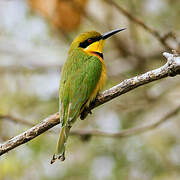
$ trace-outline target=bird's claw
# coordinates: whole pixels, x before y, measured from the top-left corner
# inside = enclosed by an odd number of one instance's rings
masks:
[[[80,116],[81,121],[82,120],[83,120],[89,115],[87,114],[92,114],[92,111],[86,108],[85,107]]]

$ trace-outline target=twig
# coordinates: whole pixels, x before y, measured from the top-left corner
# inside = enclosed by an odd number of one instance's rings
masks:
[[[21,65],[5,66],[7,67],[3,66],[0,66],[0,74],[7,73],[17,74],[20,73],[44,73],[48,72],[49,73],[54,72],[52,73],[57,72],[59,72],[60,71],[62,67],[60,65],[56,64],[52,65],[33,65],[25,66]]]
[[[85,111],[81,114],[81,118],[84,119],[92,109],[113,99],[118,96],[119,96],[136,88],[143,85],[151,82],[157,80],[170,76],[174,76],[180,74],[180,57],[178,57],[175,54],[163,53],[167,60],[167,63],[163,66],[157,69],[150,71],[138,76],[125,80],[124,81],[108,90],[104,91],[102,94],[98,95],[94,102],[90,104],[90,107]],[[59,124],[59,117],[58,113],[48,117],[40,123],[30,129],[15,137],[7,141],[0,145],[0,155],[1,155],[20,145],[25,143],[36,137],[56,125]]]
[[[149,130],[151,130],[157,127],[161,124],[166,121],[170,118],[176,115],[180,110],[180,105],[174,109],[159,120],[151,124],[145,125],[141,127],[132,128],[125,130],[122,131],[118,133],[112,133],[104,132],[96,130],[77,130],[71,131],[71,135],[89,136],[99,136],[106,137],[117,138],[126,137],[141,133],[145,132]]]
[[[8,114],[9,115],[1,115],[0,113],[0,119],[7,119],[9,121],[13,121],[13,122],[22,124],[28,126],[34,126],[34,124],[30,122],[24,120],[13,116]]]
[[[167,41],[166,34],[164,37],[160,35],[160,33],[154,29],[150,27],[142,21],[136,17],[131,14],[130,12],[123,8],[118,4],[115,1],[111,0],[104,0],[108,3],[112,5],[118,9],[120,11],[128,18],[132,21],[139,25],[140,26],[156,38],[167,50],[169,50],[174,49],[167,43],[166,39]],[[177,51],[179,50],[177,49],[176,49]]]

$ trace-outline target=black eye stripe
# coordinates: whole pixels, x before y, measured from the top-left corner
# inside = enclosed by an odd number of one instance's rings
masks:
[[[79,47],[85,48],[94,42],[99,41],[101,38],[101,36],[93,38],[89,38],[83,42],[80,43]]]

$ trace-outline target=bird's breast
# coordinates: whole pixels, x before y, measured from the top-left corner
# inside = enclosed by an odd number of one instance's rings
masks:
[[[101,62],[102,67],[101,72],[100,78],[97,84],[90,97],[86,105],[89,106],[89,103],[94,100],[94,99],[97,95],[97,94],[103,87],[106,81],[107,77],[106,72],[106,68],[103,58],[98,54],[94,52],[91,52],[92,55],[93,53],[93,55],[98,57],[98,58]]]

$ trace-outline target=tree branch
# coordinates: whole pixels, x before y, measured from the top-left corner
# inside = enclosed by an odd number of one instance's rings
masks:
[[[172,37],[173,35],[173,38],[176,42],[176,38],[173,33],[169,33],[163,36],[161,36],[159,32],[156,30],[150,27],[142,21],[136,17],[131,14],[130,12],[123,8],[113,0],[105,0],[108,4],[112,5],[123,14],[130,20],[134,22],[140,26],[145,30],[155,37],[167,50],[171,50],[172,48],[167,42],[167,38],[171,36]],[[179,49],[178,48],[175,50],[179,52]]]
[[[85,110],[81,115],[81,119],[84,119],[92,109],[113,99],[138,87],[151,82],[154,81],[170,76],[174,76],[180,74],[180,57],[177,57],[177,54],[162,53],[167,58],[167,63],[163,66],[157,69],[150,71],[138,76],[125,80],[119,84],[109,89],[98,95],[94,102],[91,103],[88,109]],[[59,115],[60,114],[56,113],[55,114],[48,117],[40,123],[19,135],[7,141],[2,144],[0,144],[0,155],[1,155],[20,145],[25,143],[45,132],[49,129],[58,124],[59,124]]]
[[[75,130],[71,131],[71,135],[77,135],[87,138],[85,137],[94,136],[98,136],[114,138],[119,138],[131,136],[137,134],[139,134],[145,132],[149,130],[151,130],[157,127],[161,124],[166,121],[170,118],[176,115],[180,110],[180,105],[179,105],[170,112],[157,121],[151,124],[146,125],[139,127],[132,128],[125,130],[122,131],[118,133],[109,133],[96,130]]]
[[[98,95],[94,102],[91,103],[88,109],[84,109],[86,110],[81,114],[81,119],[83,120],[91,110],[92,109],[113,99],[120,95],[124,94],[129,91],[143,85],[151,82],[157,80],[170,76],[174,76],[178,74],[180,74],[180,57],[177,57],[177,54],[170,54],[165,52],[165,53],[162,54],[167,58],[168,62],[163,66],[159,68],[148,72],[138,76],[125,80],[119,84],[113,87],[108,90],[104,91],[103,93]]]
[[[13,116],[9,114],[5,115],[0,114],[0,119],[8,119],[6,120],[10,121],[21,124],[28,126],[34,126],[34,124],[30,122],[24,120]]]

